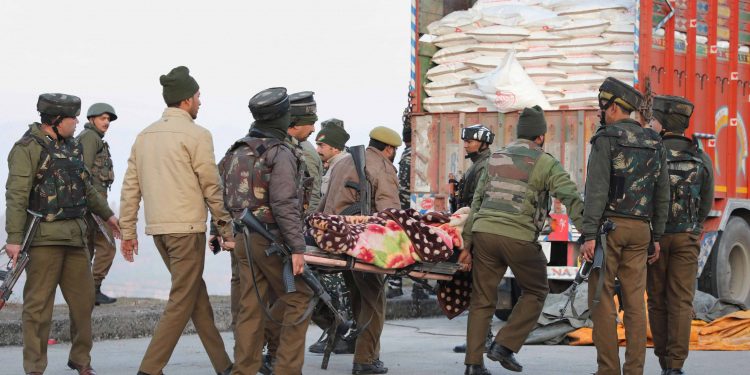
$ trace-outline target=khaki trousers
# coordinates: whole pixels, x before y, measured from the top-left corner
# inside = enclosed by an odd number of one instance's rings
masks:
[[[660,256],[657,262],[648,267],[648,282],[647,280],[649,318],[654,344],[654,353],[658,358],[662,368],[682,368],[689,352],[689,346],[693,308],[692,304],[694,295],[698,264],[699,242],[699,235],[688,233],[665,234],[660,241]]]
[[[230,250],[231,268],[230,291],[230,309],[232,318],[231,321],[231,329],[234,331],[236,324],[237,315],[239,310],[240,298],[240,288],[239,265],[235,253]]]
[[[353,363],[364,364],[379,360],[380,344],[380,337],[382,333],[385,319],[386,301],[384,287],[384,275],[355,271],[344,271],[342,274],[351,294],[352,309],[358,331],[365,327],[356,338]]]
[[[92,260],[92,272],[95,286],[100,286],[107,275],[113,263],[116,252],[116,248],[108,242],[96,223],[90,216],[86,221],[88,228],[87,246]],[[111,229],[107,226],[104,226],[110,238],[114,239]],[[106,201],[107,193],[106,192],[99,192]],[[105,221],[109,218],[101,218]]]
[[[275,375],[301,375],[304,357],[306,331],[309,325],[309,317],[299,322],[305,313],[313,295],[312,291],[299,277],[295,277],[296,292],[286,294],[282,279],[283,265],[282,260],[278,255],[266,256],[265,251],[270,245],[267,240],[258,234],[252,233],[249,238],[249,246],[253,264],[252,271],[246,254],[245,237],[241,234],[235,236],[235,255],[239,264],[240,286],[241,291],[240,306],[236,321],[233,375],[255,375],[262,364],[262,352],[266,320],[262,306],[268,302],[269,288],[279,297],[276,304],[283,304],[283,318],[279,338],[279,343],[274,370]],[[261,300],[256,296],[256,288]]]
[[[495,311],[497,302],[497,288],[509,266],[521,290],[521,295],[506,324],[495,337],[495,343],[503,346],[515,352],[519,351],[529,334],[533,329],[542,311],[545,299],[549,291],[546,269],[547,261],[538,243],[513,239],[508,237],[487,233],[473,232],[473,251],[472,288],[467,329],[467,345],[465,359],[465,365],[483,365],[483,352],[492,317]]]
[[[139,371],[152,375],[159,375],[167,364],[175,347],[187,324],[191,319],[215,371],[222,372],[231,365],[231,361],[225,350],[223,341],[215,325],[213,313],[208,297],[205,283],[202,278],[206,249],[206,233],[191,233],[189,234],[167,234],[154,236],[154,242],[171,276],[171,286],[169,299],[141,363]]]
[[[36,246],[29,249],[30,260],[26,269],[26,280],[23,293],[24,298],[22,316],[24,346],[23,351],[23,364],[25,372],[44,372],[47,366],[47,348],[56,290],[58,284],[69,307],[71,326],[71,348],[68,360],[80,365],[90,365],[91,359],[90,354],[93,344],[92,336],[91,317],[94,305],[94,286],[89,265],[89,257],[85,248],[66,246]]]
[[[598,375],[621,374],[617,330],[617,313],[614,302],[614,288],[615,278],[620,279],[624,309],[623,321],[626,331],[626,345],[625,362],[621,372],[626,375],[643,374],[646,349],[646,319],[644,299],[646,284],[647,251],[651,240],[649,224],[641,220],[616,217],[609,218],[616,224],[616,229],[608,234],[607,240],[606,269],[599,303],[593,307],[593,300],[600,274],[600,270],[594,270],[589,279],[588,298],[593,324],[593,340],[597,350]]]

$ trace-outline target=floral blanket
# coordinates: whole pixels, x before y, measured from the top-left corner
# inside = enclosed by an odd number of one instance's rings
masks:
[[[418,262],[436,262],[447,261],[453,254],[453,249],[462,247],[462,229],[468,215],[467,211],[460,211],[452,215],[435,212],[422,215],[412,209],[403,210],[395,209],[387,209],[370,216],[352,216],[330,215],[318,213],[308,216],[306,233],[311,236],[321,250],[336,254],[347,254],[361,261],[386,269],[396,269],[405,267]]]

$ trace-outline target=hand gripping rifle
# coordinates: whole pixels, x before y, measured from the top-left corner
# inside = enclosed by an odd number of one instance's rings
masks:
[[[343,210],[339,215],[369,215],[372,213],[371,196],[371,186],[366,176],[365,169],[366,164],[365,147],[366,146],[360,145],[349,148],[359,180],[359,183],[355,183],[351,181],[346,181],[346,187],[354,189],[358,192],[359,198],[358,202],[355,203]]]
[[[609,220],[605,220],[601,225],[595,247],[594,259],[590,262],[585,262],[581,265],[571,286],[568,293],[568,299],[565,304],[560,310],[560,318],[561,320],[564,316],[569,304],[571,306],[574,316],[579,316],[575,310],[574,302],[578,287],[583,281],[588,279],[593,269],[597,268],[601,270],[605,270],[606,248],[606,238],[609,232],[616,228],[615,223]],[[594,304],[598,303],[599,296],[601,293],[601,287],[603,279],[603,274],[600,274],[599,283],[594,299]],[[583,235],[579,239],[579,243],[583,245]]]
[[[250,211],[246,209],[241,214],[240,221],[245,227],[246,242],[247,244],[248,235],[247,231],[258,233],[270,242],[270,246],[266,251],[267,256],[275,254],[279,256],[283,259],[283,280],[286,292],[289,293],[296,291],[292,266],[292,252],[288,245],[284,243],[269,231],[263,223],[259,221],[255,215]],[[347,330],[346,326],[341,323],[345,320],[331,302],[331,297],[306,264],[303,272],[300,276],[305,283],[310,287],[313,292],[315,297],[319,298],[330,310],[333,314],[334,318],[334,323],[329,329],[327,342],[321,367],[323,369],[327,369],[330,355],[338,340],[339,336],[346,332],[337,332],[338,327],[344,327],[343,330]]]
[[[9,261],[4,270],[0,270],[0,280],[2,283],[0,286],[0,309],[2,309],[12,293],[12,290],[30,260],[28,252],[37,230],[43,215],[27,210],[32,217],[32,219],[26,230],[21,246],[21,250],[18,256],[15,267],[12,266],[12,260]],[[5,252],[5,246],[2,251]]]

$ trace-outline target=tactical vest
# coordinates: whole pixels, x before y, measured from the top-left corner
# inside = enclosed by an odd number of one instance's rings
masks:
[[[704,162],[700,155],[702,151],[696,146],[683,151],[667,149],[667,163],[671,189],[669,216],[664,232],[673,233],[687,232],[694,230],[699,221],[698,212],[701,202],[700,192],[704,178],[705,168]]]
[[[100,183],[102,187],[109,189],[114,181],[113,163],[111,157],[108,144],[107,142],[103,142],[103,146],[97,153],[94,159],[93,165],[90,172],[95,180]]]
[[[82,159],[82,149],[78,143],[72,139],[61,142],[47,142],[33,135],[26,135],[43,147],[40,156],[40,164],[35,174],[29,204],[30,210],[43,214],[43,221],[50,222],[68,219],[83,218],[87,212],[86,186],[85,181],[89,177]],[[27,138],[26,142],[31,142]]]
[[[529,185],[529,180],[537,162],[544,153],[542,149],[530,141],[522,140],[517,140],[501,150],[492,154],[487,163],[487,180],[481,209],[491,209],[517,215],[526,215],[531,216],[537,232],[541,231],[550,209],[549,191],[540,191]]]
[[[642,129],[632,130],[616,124],[600,127],[591,141],[593,145],[597,137],[604,136],[610,138],[611,166],[607,210],[620,214],[650,219],[653,213],[653,198],[655,186],[662,167],[659,153],[662,148],[660,136],[651,129]]]
[[[227,152],[219,164],[219,168],[224,185],[223,194],[225,207],[235,219],[239,218],[242,211],[247,208],[261,221],[268,224],[274,224],[275,220],[269,202],[268,190],[272,169],[267,163],[266,155],[269,150],[275,147],[287,147],[282,141],[270,138],[245,137],[235,142]]]
[[[475,190],[484,167],[483,163],[485,163],[491,153],[489,149],[485,150],[479,151],[477,156],[470,166],[460,184],[459,197],[459,207],[471,207]]]

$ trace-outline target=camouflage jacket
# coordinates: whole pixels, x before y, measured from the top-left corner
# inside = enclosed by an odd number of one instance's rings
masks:
[[[399,181],[399,198],[402,209],[408,209],[410,206],[410,195],[411,187],[410,189],[411,166],[411,146],[406,146],[402,154],[399,163],[398,179]]]
[[[104,135],[90,123],[86,123],[82,132],[77,136],[77,140],[83,149],[83,162],[91,174],[92,182],[93,186],[100,192],[105,194],[112,184],[114,180],[113,164],[108,144],[103,139]]]
[[[466,248],[471,247],[471,238],[473,232],[491,233],[525,241],[536,241],[538,229],[534,215],[538,210],[537,205],[544,202],[537,202],[537,197],[547,192],[562,202],[566,207],[571,219],[578,229],[582,224],[583,202],[575,184],[559,162],[551,155],[542,153],[530,169],[527,182],[527,190],[523,192],[525,199],[520,203],[521,211],[516,213],[483,204],[489,197],[490,186],[496,185],[501,182],[491,178],[489,171],[492,166],[493,159],[491,155],[477,184],[477,188],[472,201],[471,212],[464,227],[463,236]],[[516,140],[506,147],[521,147],[541,149],[530,141],[522,140]],[[495,153],[503,153],[502,149]]]
[[[312,177],[312,183],[308,207],[305,213],[308,214],[315,212],[320,203],[321,195],[322,197],[321,189],[323,170],[322,162],[314,146],[308,141],[304,141],[299,143],[302,149],[303,158],[309,177]]]
[[[692,140],[680,135],[666,134],[663,139],[663,143],[668,152],[667,156],[671,190],[669,218],[666,225],[665,233],[691,232],[699,235],[703,228],[703,223],[707,217],[712,207],[714,194],[714,186],[712,162],[705,152],[698,150]],[[689,159],[697,158],[701,162],[686,162],[674,159],[682,159],[689,154]],[[688,186],[684,183],[692,181]]]
[[[466,172],[459,185],[460,189],[458,197],[458,208],[471,206],[478,181],[481,175],[485,169],[489,158],[492,152],[488,148],[477,153],[471,157],[472,164]]]
[[[669,206],[669,179],[667,171],[666,150],[662,147],[657,134],[650,129],[643,129],[636,120],[626,119],[615,123],[600,127],[592,139],[592,148],[588,159],[585,198],[584,224],[582,232],[587,241],[595,238],[601,221],[605,218],[615,216],[649,220],[652,226],[654,239],[658,240],[664,232]]]
[[[29,137],[24,137],[13,146],[8,157],[8,178],[6,184],[6,231],[8,235],[7,242],[11,244],[20,244],[23,238],[28,215],[26,211],[29,206],[29,202],[34,186],[35,175],[40,166],[43,147]],[[83,217],[42,223],[33,241],[34,246],[51,245],[59,245],[80,247],[84,246],[86,227]],[[92,186],[89,178],[84,178],[86,208],[106,220],[114,214],[105,201]],[[35,123],[30,125],[28,134],[45,141],[49,146],[58,147],[58,142],[46,135],[40,128],[40,124]]]

